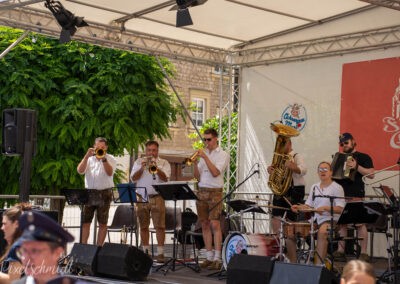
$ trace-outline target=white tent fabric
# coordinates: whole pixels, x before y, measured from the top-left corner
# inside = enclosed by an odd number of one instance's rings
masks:
[[[103,0],[61,0],[62,5],[77,16],[83,17],[91,26],[79,28],[73,39],[101,45],[187,60],[210,64],[261,65],[283,61],[303,59],[317,56],[351,52],[374,48],[385,48],[399,44],[400,32],[400,20],[398,6],[382,7],[366,3],[373,1],[381,5],[399,2],[387,0],[305,0],[301,1],[291,0],[278,1],[270,0],[208,0],[204,4],[189,8],[194,25],[179,28],[175,27],[177,10],[169,10],[176,5],[176,1],[155,0],[137,1],[115,0],[111,1]],[[38,32],[57,37],[61,29],[51,13],[44,5],[45,0],[2,0],[0,4],[0,24]]]

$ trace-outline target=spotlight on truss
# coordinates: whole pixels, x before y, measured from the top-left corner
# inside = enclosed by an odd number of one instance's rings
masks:
[[[66,9],[64,7],[59,1],[50,0],[46,0],[45,7],[49,9],[52,13],[62,28],[60,36],[60,43],[65,43],[70,41],[72,36],[74,35],[78,27],[89,26],[83,19],[83,17],[77,17],[72,13]]]
[[[189,25],[193,25],[193,22],[190,15],[188,7],[193,7],[204,4],[208,0],[176,0],[177,5],[175,5],[169,10],[177,10],[176,25],[176,27],[180,27]]]

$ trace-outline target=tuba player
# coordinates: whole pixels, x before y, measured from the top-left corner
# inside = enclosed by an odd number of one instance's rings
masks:
[[[273,200],[273,205],[290,209],[291,205],[286,200],[290,201],[293,204],[303,203],[305,192],[305,181],[304,177],[307,171],[303,156],[300,154],[295,152],[292,147],[292,143],[289,138],[285,146],[284,153],[292,156],[291,160],[286,161],[284,166],[292,171],[292,183],[286,194],[283,196],[274,195]],[[273,217],[271,222],[273,233],[278,235],[280,228],[280,218],[284,216],[285,212],[287,212],[286,217],[288,221],[296,221],[296,214],[292,212],[274,208],[271,213]],[[286,242],[287,249],[290,262],[296,262],[296,243],[293,236],[288,238]],[[274,167],[271,164],[267,169],[269,175],[273,174]]]

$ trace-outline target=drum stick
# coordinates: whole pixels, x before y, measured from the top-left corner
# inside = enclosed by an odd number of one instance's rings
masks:
[[[284,196],[283,197],[286,202],[287,202],[290,207],[292,207],[292,203]]]

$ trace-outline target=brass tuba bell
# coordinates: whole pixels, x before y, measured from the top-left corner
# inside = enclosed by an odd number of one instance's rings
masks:
[[[290,137],[294,137],[300,135],[299,131],[289,126],[277,123],[275,124],[271,123],[271,129],[278,134],[276,141],[274,153],[272,162],[271,166],[275,169],[273,171],[269,176],[268,186],[275,195],[283,196],[287,192],[291,184],[292,180],[292,170],[288,169],[285,165],[286,161],[290,160],[291,156],[285,153],[286,146],[290,139]]]

